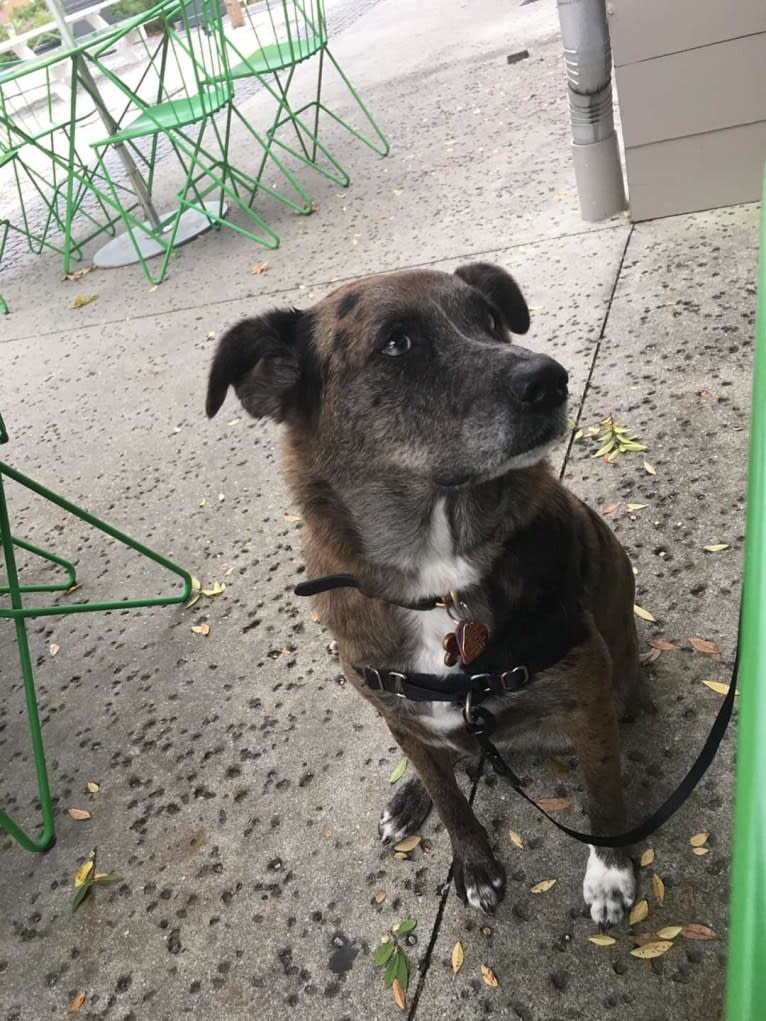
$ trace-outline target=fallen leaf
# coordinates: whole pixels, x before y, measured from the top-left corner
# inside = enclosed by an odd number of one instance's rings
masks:
[[[644,458],[643,465],[644,469],[648,474],[652,475],[656,475],[656,469]]]
[[[646,508],[647,504],[637,503],[626,503],[626,510],[629,512],[634,512]]]
[[[591,935],[587,937],[590,942],[598,946],[608,946],[616,944],[616,939],[606,934],[601,933],[599,934]]]
[[[548,891],[556,884],[557,880],[555,879],[546,879],[535,884],[530,888],[530,892],[537,894],[543,893]]]
[[[703,856],[709,853],[710,848],[706,847],[693,847],[693,853],[697,856]]]
[[[721,695],[728,695],[731,686],[722,682],[710,680],[704,680],[702,683],[715,692]],[[737,688],[735,695],[739,695],[739,691]]]
[[[217,335],[215,331],[208,331],[206,338],[208,341],[215,340]]]
[[[77,270],[65,273],[63,279],[69,281],[75,281],[82,278],[85,275],[92,271],[93,266],[78,268]]]
[[[211,588],[207,589],[201,589],[201,594],[207,596],[205,597],[213,598],[218,596],[224,592],[226,588],[226,584],[219,582],[215,582]]]
[[[665,898],[665,888],[664,883],[660,876],[655,873],[652,877],[652,885],[655,897],[659,905],[662,906]]]
[[[191,579],[191,587],[190,596],[186,603],[184,604],[186,608],[191,608],[198,602],[201,596],[201,583],[197,578],[193,577]]]
[[[651,848],[647,848],[642,854],[640,860],[640,866],[645,867],[653,863],[655,859],[655,851]]]
[[[413,835],[405,838],[395,845],[395,851],[407,853],[415,849],[420,844],[422,839],[420,835]]]
[[[310,615],[310,620],[315,623],[317,623],[320,621],[320,617],[318,613],[315,611],[311,611]]]
[[[51,656],[55,656],[59,652],[60,646],[55,643],[51,643],[49,647],[49,652]]]
[[[87,789],[89,793],[94,794],[100,792],[100,785],[95,782],[91,781],[87,783]]]
[[[653,638],[655,639],[650,639],[648,644],[653,648],[660,651],[671,651],[676,650],[679,648],[676,644],[661,638]]]
[[[453,948],[451,956],[451,961],[453,974],[457,975],[462,967],[464,962],[464,951],[461,943],[458,941]]]
[[[652,648],[639,655],[639,662],[649,664],[658,660],[661,655],[660,650]]]
[[[398,979],[394,979],[391,986],[394,1000],[401,1011],[406,1011],[406,994]]]
[[[402,852],[395,852],[394,855],[395,859],[400,860],[407,860],[408,858],[407,854]]]
[[[651,612],[645,609],[638,605],[634,604],[634,614],[644,620],[651,622],[656,622],[656,619]]]
[[[69,816],[73,819],[79,821],[83,821],[91,818],[91,812],[87,810],[75,808],[69,808],[67,811]]]
[[[549,798],[542,798],[538,799],[537,804],[539,807],[548,812],[562,811],[571,808],[571,802],[568,798],[554,797]]]
[[[284,521],[290,523],[300,521],[301,519],[300,515],[290,514],[285,514],[283,517]]]
[[[713,940],[718,938],[713,929],[705,925],[697,923],[690,923],[682,926],[681,930],[681,934],[687,938],[698,940]]]
[[[191,627],[191,631],[196,634],[199,634],[203,636],[207,636],[210,632],[210,627],[207,623],[203,623],[199,625],[195,625]]]
[[[511,829],[509,831],[509,836],[512,843],[517,847],[521,849],[524,847],[522,837],[515,831]]]
[[[658,939],[657,934],[653,932],[644,932],[640,933],[636,933],[629,935],[635,946],[643,946],[649,943],[654,942]]]
[[[396,765],[390,775],[389,780],[391,784],[396,783],[404,774],[407,768],[408,760],[405,756]]]
[[[265,272],[267,272],[270,267],[268,262],[258,264],[254,264],[251,271],[252,275],[259,275]]]
[[[657,935],[664,940],[674,940],[682,931],[682,926],[677,925],[661,928],[663,929],[658,930]]]
[[[602,510],[602,514],[605,516],[609,515],[613,513],[621,506],[621,502],[618,501],[609,505]]]
[[[669,941],[653,941],[630,951],[631,955],[641,959],[649,959],[661,956],[673,947],[673,943]]]
[[[79,295],[74,297],[69,307],[72,309],[78,309],[91,303],[98,299],[99,295],[97,294],[92,294],[88,295]]]
[[[499,982],[493,970],[487,966],[482,964],[481,967],[481,975],[485,984],[493,988],[497,988],[499,986]]]
[[[565,763],[555,758],[549,758],[548,763],[552,771],[558,775],[563,776],[569,774],[570,770],[569,766]]]
[[[386,899],[386,891],[382,889],[375,894],[374,900],[376,904],[382,904]]]
[[[95,862],[95,848],[90,854],[88,858],[78,869],[74,878],[74,886],[79,887],[83,885],[90,875],[94,868]]]
[[[95,873],[93,880],[94,883],[112,883],[121,881],[122,877],[119,875],[111,873]]]
[[[693,847],[700,847],[706,843],[708,839],[709,835],[707,832],[700,832],[690,837],[689,843]]]
[[[228,567],[224,572],[224,576],[231,576],[234,572],[235,568],[233,567]]]
[[[704,545],[704,550],[708,552],[714,553],[719,552],[725,550],[729,548],[729,544],[723,543],[718,544]]]
[[[635,904],[631,910],[629,916],[629,925],[636,925],[645,919],[649,913],[649,908],[648,901],[644,898],[643,898]]]
[[[69,1006],[67,1013],[71,1016],[77,1013],[85,1002],[87,994],[83,991],[81,991],[74,997]]]
[[[697,651],[706,655],[720,655],[720,647],[714,642],[697,637],[692,637],[688,639],[690,645]]]
[[[76,583],[66,590],[66,595],[72,594],[82,588],[82,583]]]

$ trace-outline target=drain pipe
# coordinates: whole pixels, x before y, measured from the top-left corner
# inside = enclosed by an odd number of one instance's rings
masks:
[[[587,221],[602,220],[626,208],[627,203],[614,125],[611,82],[612,61],[605,0],[557,0],[558,11],[568,78],[574,168],[582,218]]]

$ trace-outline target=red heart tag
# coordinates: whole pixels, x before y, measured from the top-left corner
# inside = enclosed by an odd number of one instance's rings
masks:
[[[482,654],[487,648],[489,641],[489,629],[483,624],[473,621],[457,621],[455,631],[455,637],[462,665],[468,665]]]

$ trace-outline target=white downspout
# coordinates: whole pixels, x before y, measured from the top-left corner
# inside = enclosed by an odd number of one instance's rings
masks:
[[[613,115],[611,80],[612,65],[610,41],[605,0],[557,0],[569,89],[573,161],[582,218],[588,221],[602,220],[626,208],[626,198]]]

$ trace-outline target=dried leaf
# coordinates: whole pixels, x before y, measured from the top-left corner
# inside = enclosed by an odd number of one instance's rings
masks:
[[[457,975],[462,967],[464,962],[464,952],[462,944],[458,941],[453,948],[451,956],[451,961],[453,974]]]
[[[676,925],[663,928],[657,931],[657,936],[664,940],[674,940],[682,931],[682,926]]]
[[[59,652],[60,646],[55,643],[51,643],[49,647],[49,652],[51,656],[55,656]]]
[[[71,1016],[77,1013],[85,1002],[87,994],[83,991],[81,991],[74,997],[69,1006],[67,1013],[70,1017]]]
[[[310,615],[310,620],[315,623],[317,623],[320,621],[320,617],[318,613],[315,611],[311,611]]]
[[[92,271],[93,266],[86,266],[73,271],[65,273],[63,279],[69,281],[76,281]]]
[[[72,309],[78,309],[91,303],[98,299],[99,295],[97,294],[92,294],[88,295],[79,295],[74,297],[69,307]]]
[[[619,501],[611,504],[606,507],[602,510],[602,515],[607,516],[613,513],[621,506],[621,502]]]
[[[420,844],[422,839],[420,835],[413,835],[405,838],[395,845],[395,850],[400,852],[407,853],[415,849]]]
[[[640,866],[645,867],[652,864],[655,859],[655,851],[651,848],[647,848],[642,854],[640,860]]]
[[[600,934],[591,935],[587,937],[590,942],[598,946],[610,946],[616,944],[616,939],[604,933],[598,933]]]
[[[550,812],[568,810],[571,806],[571,802],[568,798],[554,797],[549,798],[539,798],[536,804],[545,811]]]
[[[676,650],[679,648],[676,644],[661,638],[653,638],[655,639],[650,639],[648,644],[653,648],[660,651],[671,651]]]
[[[203,636],[207,636],[210,632],[210,626],[206,623],[201,623],[203,624],[191,626],[191,630],[192,632]]]
[[[693,847],[693,853],[697,856],[703,856],[709,853],[710,848],[706,847]]]
[[[688,639],[690,645],[697,651],[706,655],[720,655],[720,647],[714,642],[700,638],[695,636]]]
[[[211,598],[217,597],[226,590],[226,584],[219,582],[215,582],[211,588],[207,589],[201,589],[201,594]]]
[[[731,686],[725,683],[711,680],[704,680],[702,683],[710,689],[719,694],[724,696],[728,694]],[[735,695],[739,695],[739,690],[735,690]]]
[[[407,854],[402,852],[395,852],[394,855],[395,859],[400,860],[407,860],[408,858]]]
[[[705,551],[713,553],[718,552],[725,550],[729,548],[729,544],[725,543],[715,544],[705,545],[704,548]]]
[[[86,786],[89,793],[94,794],[100,792],[100,786],[97,782],[89,781]]]
[[[481,975],[485,984],[493,988],[497,988],[499,986],[499,982],[493,970],[487,966],[482,964],[481,967]]]
[[[385,890],[381,888],[375,895],[374,899],[376,904],[382,904],[386,899],[387,894]]]
[[[673,943],[669,941],[654,941],[638,947],[630,951],[631,955],[641,959],[649,959],[661,956],[673,947]]]
[[[656,475],[656,469],[644,458],[643,465],[644,469],[648,474],[652,475]]]
[[[391,986],[394,1000],[401,1011],[406,1011],[406,994],[398,979],[394,979]]]
[[[509,831],[509,836],[512,843],[518,848],[523,849],[524,846],[523,841],[519,833],[511,829]]]
[[[693,847],[700,847],[706,843],[707,843],[709,835],[707,832],[700,832],[690,837],[689,843]]]
[[[637,503],[626,503],[626,510],[629,512],[634,512],[646,508],[647,504]]]
[[[81,887],[89,877],[95,866],[95,856],[96,854],[95,849],[90,852],[88,859],[78,868],[74,878],[74,887]]]
[[[697,923],[689,923],[681,927],[681,934],[687,938],[698,940],[715,940],[717,936],[713,929],[705,925]]]
[[[259,275],[265,272],[267,272],[270,267],[268,262],[258,264],[254,264],[251,271],[252,275]]]
[[[201,583],[197,578],[193,577],[191,579],[191,584],[190,597],[184,605],[187,608],[191,608],[199,601],[201,593]]]
[[[652,877],[652,886],[655,897],[659,905],[662,906],[665,898],[665,888],[664,883],[660,876],[655,873]]]
[[[657,649],[650,649],[639,655],[639,662],[646,664],[652,663],[659,659],[661,652]]]
[[[283,520],[286,522],[291,523],[300,521],[301,519],[300,515],[290,514],[283,515]]]
[[[631,910],[629,916],[629,925],[636,925],[645,919],[649,913],[649,908],[648,901],[644,898],[643,898],[635,904]]]
[[[67,811],[69,816],[73,819],[79,821],[83,821],[91,818],[91,812],[87,810],[75,808],[69,808]]]
[[[235,568],[233,566],[228,568],[224,571],[224,576],[231,576],[234,572]]]
[[[656,619],[651,612],[645,609],[638,605],[634,604],[634,614],[644,620],[651,622],[656,622]]]
[[[558,775],[563,776],[569,774],[570,770],[569,766],[565,763],[555,758],[549,758],[548,763],[552,771]]]
[[[408,760],[405,756],[396,765],[390,775],[389,780],[391,784],[396,783],[404,774],[407,768]]]
[[[530,892],[537,894],[543,893],[548,891],[556,884],[557,880],[555,879],[546,879],[535,884],[530,888]]]

